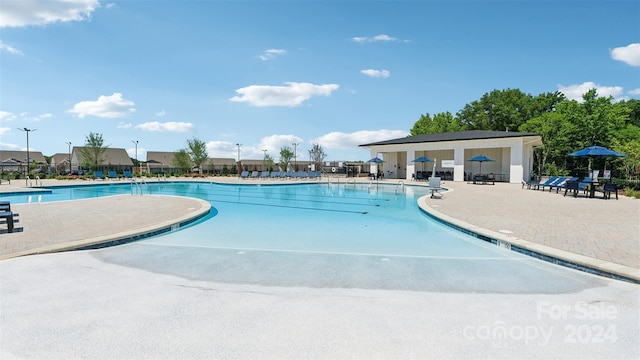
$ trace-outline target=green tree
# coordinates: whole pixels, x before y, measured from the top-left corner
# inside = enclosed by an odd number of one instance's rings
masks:
[[[463,124],[449,112],[437,113],[432,119],[429,113],[421,116],[410,131],[410,136],[413,136],[423,134],[428,134],[460,131],[464,130]]]
[[[174,156],[172,162],[172,166],[180,169],[184,174],[190,170],[192,162],[189,153],[186,149],[180,149],[174,153]]]
[[[82,156],[82,162],[83,166],[88,168],[93,171],[97,170],[100,164],[102,164],[105,160],[105,153],[109,147],[104,145],[104,140],[102,134],[90,132],[90,134],[85,137],[85,146],[80,149],[80,152]]]
[[[193,164],[198,167],[200,175],[202,173],[202,165],[208,158],[208,153],[206,147],[206,143],[203,141],[196,138],[187,141],[188,147],[188,153]]]
[[[533,114],[533,96],[526,94],[517,89],[507,89],[505,90],[493,90],[492,92],[484,94],[479,101],[474,101],[466,106],[456,114],[461,123],[469,130],[486,130],[505,131],[509,129],[514,130],[531,118]]]
[[[292,149],[287,146],[285,146],[280,149],[280,158],[278,164],[283,171],[286,171],[289,164],[294,157],[294,153]]]
[[[635,176],[637,170],[640,165],[640,139],[637,139],[623,143],[618,141],[617,139],[614,139],[612,143],[612,149],[616,151],[627,155],[628,156],[619,159],[613,160],[621,163],[626,179],[630,179]]]
[[[308,150],[311,161],[315,166],[315,170],[322,169],[322,165],[326,159],[327,155],[324,151],[321,145],[314,143],[311,148],[312,149]]]

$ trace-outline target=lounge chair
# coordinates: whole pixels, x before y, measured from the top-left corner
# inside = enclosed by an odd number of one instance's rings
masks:
[[[94,171],[94,179],[100,179],[104,180],[105,178],[102,171]]]
[[[530,180],[528,181],[522,180],[522,188],[523,190],[526,186],[527,189],[531,189],[531,188],[540,184],[540,182],[538,181]]]
[[[559,193],[560,188],[561,189],[565,189],[566,187],[567,182],[572,181],[577,182],[578,180],[578,178],[577,177],[574,177],[567,179],[559,184],[550,186],[550,193],[553,187],[554,188],[556,189],[556,193]]]
[[[547,186],[553,182],[558,178],[557,176],[553,176],[544,182],[541,182],[537,184],[532,186],[533,189],[534,187],[534,190],[539,190],[541,186]]]
[[[258,178],[259,174],[259,172],[257,171],[252,171],[251,176],[252,179],[254,179]]]
[[[566,182],[567,181],[567,177],[561,176],[557,178],[554,181],[549,184],[545,185],[542,185],[542,189],[544,192],[545,188],[545,187],[549,187],[549,191],[550,191],[554,188],[560,186]]]
[[[247,179],[249,175],[249,171],[242,171],[240,177],[243,179]]]
[[[127,178],[133,178],[131,171],[129,171],[125,170],[123,173],[124,177]]]
[[[262,171],[260,177],[262,179],[267,179],[269,176],[269,171]]]
[[[118,179],[117,172],[115,171],[108,171],[108,178],[111,179]]]

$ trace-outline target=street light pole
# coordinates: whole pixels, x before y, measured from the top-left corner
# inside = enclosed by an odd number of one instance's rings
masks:
[[[135,145],[135,158],[137,167],[139,168],[139,164],[137,152],[137,149],[139,141],[138,140],[134,140],[132,141]]]
[[[268,151],[267,149],[265,149],[261,150],[264,152],[263,163],[263,165],[266,169],[267,150]],[[268,169],[267,170],[268,172]]]
[[[237,152],[238,153],[237,158],[238,158],[237,163],[237,169],[238,177],[240,177],[240,147],[243,145],[239,143],[236,143],[237,149],[238,149]]]
[[[27,178],[29,173],[30,173],[30,162],[29,143],[29,132],[38,130],[36,129],[29,129],[25,127],[23,128],[19,128],[20,131],[26,132],[27,148],[27,160],[26,158],[27,164],[27,175],[25,176],[25,181],[28,186],[28,181],[26,178]]]
[[[295,141],[292,145],[294,146],[294,171],[297,171],[297,146],[300,144],[299,143],[295,143]]]
[[[70,176],[72,171],[71,160],[71,147],[72,143],[70,142],[66,142],[67,146],[68,144],[69,154],[69,159],[68,157],[69,165],[69,174]]]

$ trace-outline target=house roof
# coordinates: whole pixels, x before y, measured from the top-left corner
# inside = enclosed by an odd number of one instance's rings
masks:
[[[125,149],[121,148],[106,148],[106,150],[102,156],[103,161],[98,165],[111,165],[130,166],[134,166],[132,161]],[[76,157],[79,163],[83,164],[83,157],[82,150],[86,147],[73,147],[74,160]]]
[[[485,139],[511,138],[518,137],[539,136],[539,134],[533,133],[507,132],[501,131],[472,130],[468,131],[430,134],[424,134],[399,138],[383,141],[358,145],[364,147],[383,145],[388,145],[435,142],[458,141]]]
[[[26,151],[18,151],[0,150],[0,161],[6,161],[4,160],[14,159],[26,163],[27,153]],[[33,151],[29,150],[29,157],[37,163],[42,164],[48,164],[42,153],[38,151]]]

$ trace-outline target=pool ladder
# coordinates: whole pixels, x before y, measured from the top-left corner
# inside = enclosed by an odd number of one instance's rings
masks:
[[[36,176],[35,181],[35,187],[42,187],[42,180],[38,177],[40,176]],[[34,187],[32,182],[29,176],[26,177],[27,186],[30,187]],[[39,182],[39,186],[38,184]]]
[[[151,188],[149,184],[143,179],[142,178],[139,182],[134,178],[132,178],[131,183],[131,195],[134,195],[134,188],[138,190],[137,191],[138,195],[143,195],[143,184],[147,186],[148,190],[148,193],[151,194]]]

